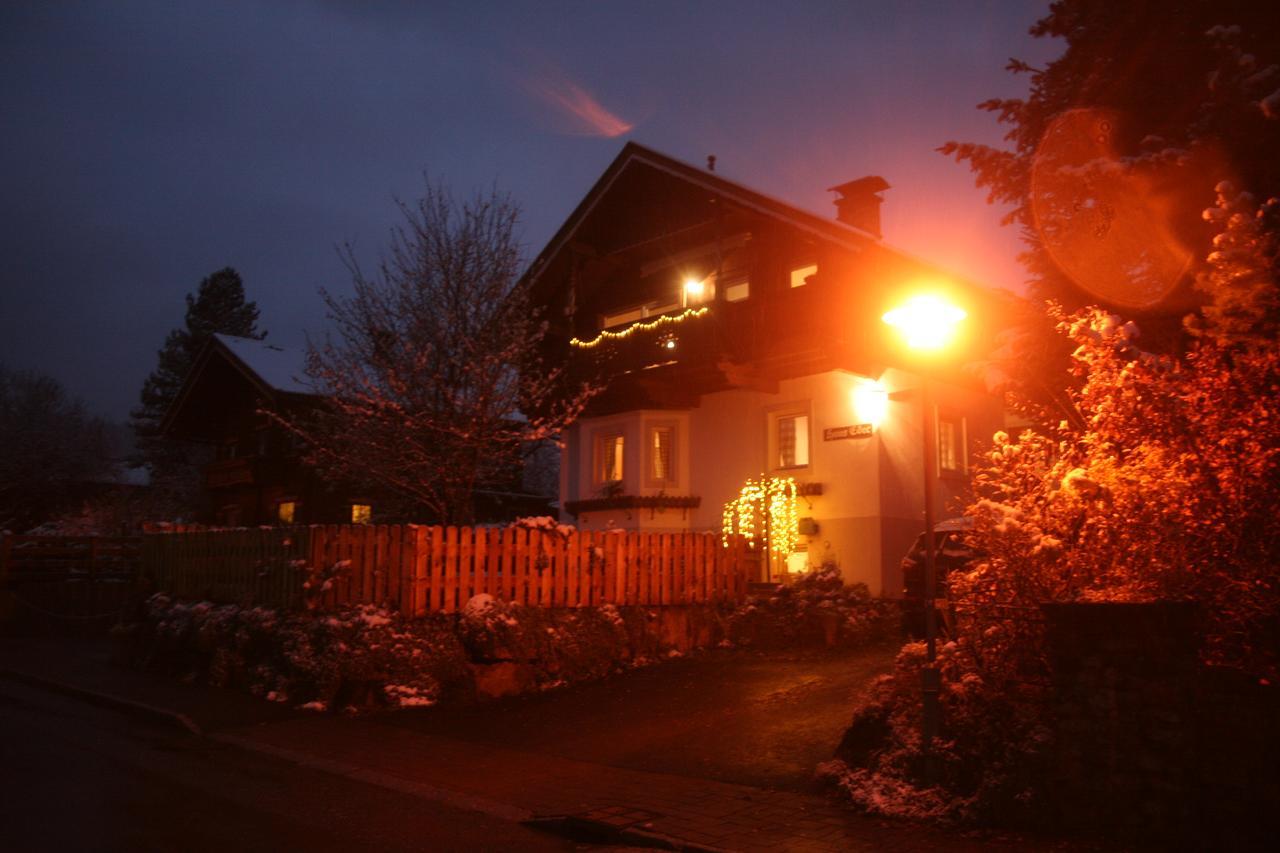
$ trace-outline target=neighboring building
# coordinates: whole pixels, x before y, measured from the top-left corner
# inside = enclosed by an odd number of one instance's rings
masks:
[[[625,147],[530,267],[527,278],[547,312],[555,343],[585,375],[601,376],[608,386],[564,437],[560,486],[562,518],[592,531],[612,527],[657,531],[721,530],[723,508],[751,477],[788,475],[799,482],[800,547],[786,561],[793,571],[828,561],[837,561],[846,580],[865,582],[874,593],[900,594],[900,560],[923,527],[920,381],[881,316],[921,285],[944,290],[968,311],[968,338],[951,349],[947,367],[930,368],[940,427],[937,519],[953,513],[975,452],[1002,425],[1003,408],[958,368],[973,357],[973,340],[989,341],[997,324],[993,294],[889,247],[880,240],[879,209],[886,181],[871,177],[836,186],[836,218],[823,218],[633,143]]]
[[[330,488],[302,461],[299,444],[293,435],[261,412],[268,410],[294,413],[314,403],[314,395],[302,381],[303,356],[263,341],[216,334],[204,345],[161,427],[168,436],[212,446],[214,458],[203,474],[210,515],[204,521],[223,526],[248,526],[301,523],[348,523],[368,520],[373,502],[368,495],[349,495]]]
[[[203,521],[222,526],[250,526],[280,524],[360,524],[387,520],[428,522],[432,519],[390,511],[397,502],[372,487],[354,488],[332,480],[305,463],[300,439],[266,415],[266,410],[294,416],[317,404],[319,399],[304,382],[304,355],[262,341],[217,334],[201,350],[161,427],[171,437],[212,446],[215,457],[204,471],[204,486],[210,511]],[[513,471],[509,488],[476,494],[475,516],[481,521],[509,520],[521,515],[536,515],[548,512],[547,497],[529,493],[522,480],[532,478],[534,471]]]

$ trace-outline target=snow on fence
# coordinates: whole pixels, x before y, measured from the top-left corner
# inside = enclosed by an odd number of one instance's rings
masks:
[[[323,608],[356,603],[387,604],[408,615],[459,611],[473,595],[484,594],[530,606],[655,605],[737,601],[745,595],[747,563],[744,545],[723,548],[716,533],[560,532],[518,528],[433,527],[410,525],[334,525],[147,534],[143,546],[143,571],[161,589],[183,597],[201,597],[221,602],[297,608],[309,603]]]

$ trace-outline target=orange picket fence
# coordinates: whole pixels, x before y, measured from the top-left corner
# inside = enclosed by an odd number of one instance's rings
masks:
[[[722,547],[718,535],[710,533],[577,532],[570,533],[522,528],[335,525],[324,526],[151,533],[143,537],[143,572],[157,588],[179,596],[292,609],[310,604],[327,608],[347,604],[386,604],[408,615],[458,611],[475,595],[484,594],[529,606],[574,607],[606,604],[651,606],[740,600],[745,596],[749,556],[743,543]]]

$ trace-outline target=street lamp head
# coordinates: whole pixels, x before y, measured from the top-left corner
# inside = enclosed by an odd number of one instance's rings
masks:
[[[967,315],[964,310],[936,295],[922,294],[912,298],[904,304],[885,313],[881,320],[899,331],[911,349],[935,351],[942,349],[951,341],[957,326]]]

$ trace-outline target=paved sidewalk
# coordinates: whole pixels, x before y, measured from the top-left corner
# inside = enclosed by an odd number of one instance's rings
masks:
[[[949,851],[1067,849],[1063,845],[958,834],[925,826],[858,815],[823,796],[580,761],[539,751],[471,742],[420,732],[394,723],[394,717],[355,718],[301,713],[230,691],[172,682],[113,663],[110,644],[100,642],[0,639],[0,675],[36,682],[90,699],[177,722],[216,741],[422,798],[508,820],[561,819],[579,829],[613,829],[625,843],[694,850],[869,851],[945,850]]]
[[[860,816],[821,796],[769,790],[681,776],[640,771],[571,760],[543,754],[474,744],[417,733],[369,719],[312,717],[217,734],[218,740],[271,753],[298,763],[420,793],[431,798],[509,819],[571,817],[583,824],[607,824],[662,841],[677,849],[808,851],[950,851],[1054,849],[1048,845],[967,837],[921,826]]]

